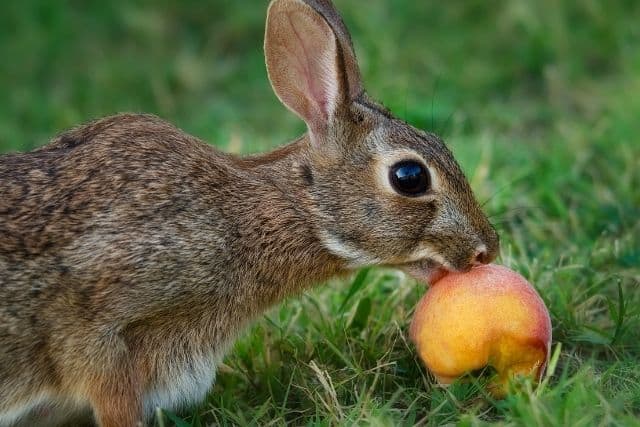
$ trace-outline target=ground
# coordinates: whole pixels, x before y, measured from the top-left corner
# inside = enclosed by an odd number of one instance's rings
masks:
[[[491,401],[476,381],[440,389],[419,362],[406,336],[413,309],[426,287],[392,270],[362,269],[349,280],[329,283],[273,309],[241,338],[229,354],[207,401],[178,415],[164,412],[156,425],[252,424],[333,425],[337,424],[388,425],[640,425],[640,29],[640,2],[631,1],[485,1],[449,2],[398,0],[335,0],[352,32],[368,92],[410,123],[443,136],[464,168],[480,201],[500,232],[502,247],[498,262],[522,273],[535,285],[552,314],[555,358],[541,388],[523,384],[521,391],[500,402]],[[267,150],[301,134],[304,125],[279,105],[268,84],[262,58],[262,40],[266,1],[238,2],[229,1],[131,2],[125,0],[70,2],[24,0],[5,4],[0,19],[0,152],[27,150],[43,144],[57,132],[81,122],[120,111],[151,111],[227,151],[247,153]]]

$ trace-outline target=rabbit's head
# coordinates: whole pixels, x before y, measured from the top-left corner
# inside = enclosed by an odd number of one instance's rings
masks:
[[[498,236],[480,208],[464,175],[451,153],[438,137],[414,128],[395,117],[387,110],[369,99],[362,87],[359,70],[349,35],[340,17],[329,0],[274,0],[269,7],[265,40],[265,51],[268,74],[275,92],[283,104],[304,120],[309,130],[303,159],[298,166],[306,187],[308,208],[320,239],[325,247],[353,267],[375,264],[398,266],[427,281],[440,268],[464,272],[477,263],[488,263],[494,259],[498,250]]]

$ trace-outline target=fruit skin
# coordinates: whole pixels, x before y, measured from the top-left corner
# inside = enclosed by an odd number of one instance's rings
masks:
[[[422,360],[440,383],[448,384],[468,372],[488,366],[494,367],[498,375],[490,388],[495,397],[502,397],[506,394],[509,378],[515,375],[530,375],[539,380],[547,364],[551,341],[551,324],[549,315],[544,303],[533,287],[519,274],[503,266],[490,264],[475,267],[466,273],[450,273],[433,284],[417,306],[410,330],[410,335]]]

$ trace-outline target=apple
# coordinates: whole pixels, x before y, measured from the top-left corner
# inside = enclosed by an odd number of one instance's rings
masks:
[[[489,366],[495,369],[496,375],[490,384],[489,390],[496,397],[505,397],[510,377],[524,375],[540,380],[548,361],[551,341],[551,321],[544,303],[533,287],[519,274],[503,266],[490,264],[476,267],[465,273],[449,273],[432,284],[417,306],[410,329],[410,335],[423,362],[441,384],[449,384],[467,373]]]

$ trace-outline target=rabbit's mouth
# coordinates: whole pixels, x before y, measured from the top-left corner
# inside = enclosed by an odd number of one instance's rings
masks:
[[[437,262],[429,258],[427,258],[397,266],[402,270],[417,280],[432,285],[434,284],[448,274],[449,270]]]

